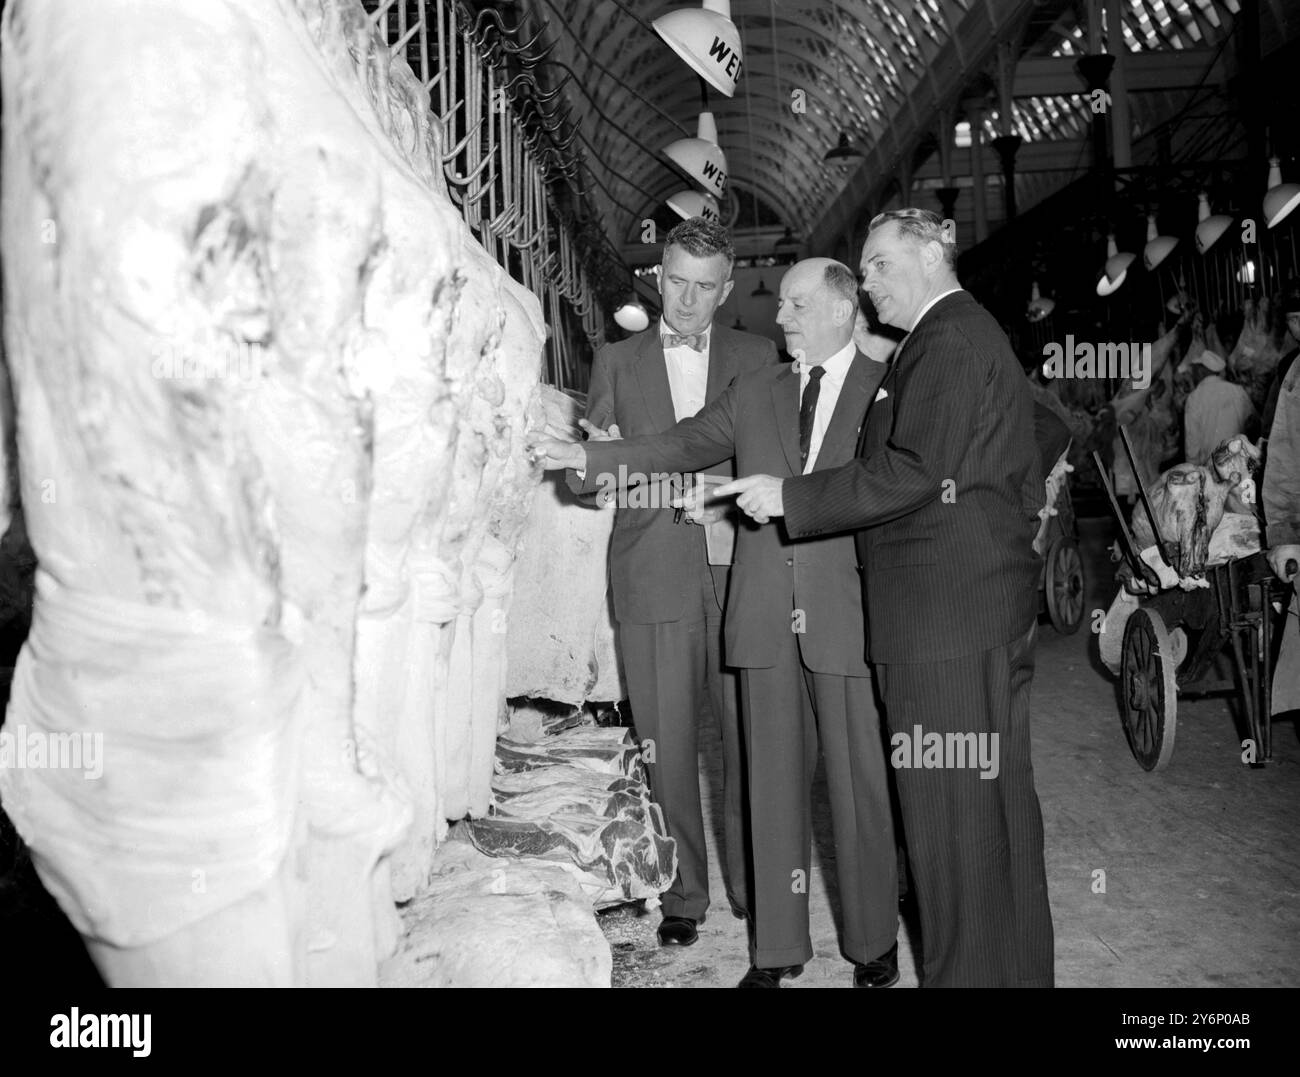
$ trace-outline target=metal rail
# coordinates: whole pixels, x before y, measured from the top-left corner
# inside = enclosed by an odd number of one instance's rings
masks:
[[[586,353],[604,342],[604,318],[587,268],[590,246],[580,238],[574,213],[555,193],[553,184],[564,183],[582,197],[582,163],[573,147],[579,130],[558,98],[560,87],[544,93],[533,77],[533,69],[545,60],[550,48],[539,48],[546,24],[528,41],[520,41],[520,25],[509,26],[495,10],[486,9],[474,14],[459,0],[362,0],[372,27],[387,45],[393,62],[407,62],[426,94],[434,125],[441,135],[441,165],[448,194],[483,247],[521,285],[538,295],[548,327],[545,379],[560,389],[586,389]]]

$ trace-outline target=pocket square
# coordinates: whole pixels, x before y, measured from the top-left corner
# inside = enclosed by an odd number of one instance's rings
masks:
[[[882,400],[888,396],[887,390],[880,388],[877,393],[874,399],[876,401]]]

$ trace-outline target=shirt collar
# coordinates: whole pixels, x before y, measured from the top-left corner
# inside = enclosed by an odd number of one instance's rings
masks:
[[[825,372],[824,377],[828,377],[838,382],[842,381],[856,354],[857,349],[854,341],[850,340],[845,346],[831,356],[821,364],[806,364],[801,359],[794,362],[794,371],[801,376],[807,373],[813,365],[822,365]]]
[[[956,292],[964,290],[959,286],[947,290],[934,297],[925,304],[921,309],[909,330],[909,333],[915,330],[915,329],[928,310],[940,300]]]

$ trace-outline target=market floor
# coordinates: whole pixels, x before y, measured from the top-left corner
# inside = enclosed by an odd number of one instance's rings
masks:
[[[1163,771],[1143,772],[1130,753],[1120,723],[1114,680],[1100,663],[1089,617],[1075,636],[1060,636],[1045,622],[1040,629],[1034,690],[1033,760],[1045,827],[1045,854],[1056,941],[1056,985],[1105,987],[1300,986],[1300,845],[1294,837],[1300,798],[1300,736],[1294,719],[1274,725],[1273,762],[1258,770],[1241,764],[1242,731],[1225,696],[1178,700],[1175,751]],[[614,986],[733,987],[748,967],[745,927],[728,913],[719,868],[717,826],[710,831],[713,906],[694,947],[662,950],[654,939],[660,913],[629,906],[601,914],[601,923],[614,951]],[[816,837],[810,886],[811,930],[815,955],[802,976],[784,987],[851,986],[851,965],[839,954],[828,804],[820,775],[814,792]],[[1090,610],[1107,607],[1114,595],[1113,568],[1106,558],[1110,521],[1086,518],[1079,521]],[[917,986],[914,916],[900,927],[901,987]],[[720,792],[720,758],[713,742],[701,762],[707,812],[712,820]]]

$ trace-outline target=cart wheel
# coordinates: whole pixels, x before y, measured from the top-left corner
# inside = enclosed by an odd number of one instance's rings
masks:
[[[1072,634],[1077,630],[1084,617],[1084,583],[1082,563],[1076,542],[1068,536],[1060,536],[1051,543],[1046,555],[1045,592],[1047,611],[1052,624],[1059,633]]]
[[[1175,650],[1162,618],[1154,610],[1139,608],[1129,616],[1123,639],[1121,667],[1121,703],[1124,731],[1134,757],[1146,771],[1161,769],[1168,762],[1173,750],[1176,727],[1176,709]]]

